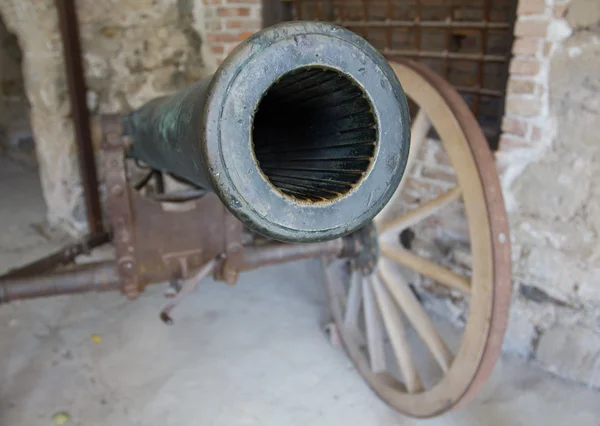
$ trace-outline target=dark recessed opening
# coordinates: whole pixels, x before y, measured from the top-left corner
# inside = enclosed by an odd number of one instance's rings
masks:
[[[377,143],[377,122],[363,89],[349,77],[332,69],[312,67],[305,67],[286,74],[269,88],[260,102],[254,117],[252,135],[254,152],[262,172],[275,187],[286,195],[300,200],[314,202],[336,199],[349,192],[364,176],[372,161]]]

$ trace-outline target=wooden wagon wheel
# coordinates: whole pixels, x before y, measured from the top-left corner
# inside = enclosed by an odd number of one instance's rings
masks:
[[[511,290],[510,253],[507,218],[492,156],[479,125],[461,97],[448,83],[424,66],[409,61],[392,64],[408,96],[420,109],[413,120],[408,172],[432,125],[438,135],[454,169],[458,183],[456,187],[395,218],[393,212],[403,190],[404,180],[390,203],[375,219],[380,255],[375,272],[365,277],[347,261],[323,261],[333,316],[345,349],[366,381],[383,400],[402,413],[417,417],[431,417],[462,405],[471,400],[489,375],[500,352],[507,321]],[[403,247],[399,241],[399,233],[432,215],[450,203],[458,201],[462,197],[467,218],[472,259],[472,274],[469,278]],[[396,265],[400,265],[451,289],[465,294],[469,307],[461,343],[454,354]],[[411,346],[415,339],[408,340],[409,324],[433,357],[441,378],[427,382],[417,366],[420,360]]]

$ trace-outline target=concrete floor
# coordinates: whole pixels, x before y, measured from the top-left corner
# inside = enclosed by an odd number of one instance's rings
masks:
[[[503,425],[600,425],[600,393],[558,380],[517,359],[502,358],[485,390],[467,408],[435,419],[416,421],[393,412],[370,391],[354,370],[341,349],[330,344],[321,327],[330,318],[319,272],[315,262],[301,262],[247,273],[235,288],[207,280],[174,313],[175,325],[167,327],[158,320],[158,313],[164,302],[161,285],[151,288],[138,300],[130,303],[117,294],[90,294],[21,302],[0,307],[0,426],[52,425],[54,413],[67,412],[73,425],[162,425],[230,425],[433,425],[488,426]],[[52,248],[56,241],[39,235],[39,227],[30,224],[43,222],[43,204],[35,176],[24,170],[0,166],[0,224],[0,272]]]

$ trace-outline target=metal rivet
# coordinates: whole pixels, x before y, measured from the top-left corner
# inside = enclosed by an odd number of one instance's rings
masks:
[[[498,236],[498,241],[502,244],[506,242],[506,235],[504,233],[500,233]]]
[[[122,195],[124,191],[122,186],[118,184],[115,185],[111,187],[111,194],[114,196],[118,196]]]

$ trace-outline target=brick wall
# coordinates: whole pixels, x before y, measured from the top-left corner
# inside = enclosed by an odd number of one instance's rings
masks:
[[[594,219],[597,215],[595,190],[600,184],[600,168],[598,161],[600,138],[593,130],[600,119],[598,73],[600,66],[600,3],[596,0],[520,0],[515,34],[502,136],[496,156],[510,219],[513,254],[513,277],[514,291],[509,325],[505,341],[505,349],[528,357],[552,372],[600,388],[600,307],[600,248],[598,239],[600,223]]]
[[[261,29],[261,0],[203,0],[205,4],[205,28],[206,40],[209,44],[212,52],[215,56],[219,65],[229,53],[242,41]]]
[[[512,48],[513,56],[510,66],[504,117],[502,127],[503,133],[500,143],[500,152],[497,157],[504,170],[516,167],[504,161],[505,153],[517,150],[540,151],[552,138],[553,127],[548,124],[548,76],[550,55],[562,39],[570,34],[570,30],[562,19],[569,1],[563,0],[546,1],[542,0],[520,0],[517,12],[518,18],[515,25],[515,41]],[[504,176],[508,180],[512,179],[514,173],[510,172]],[[535,154],[528,159],[535,161]]]

